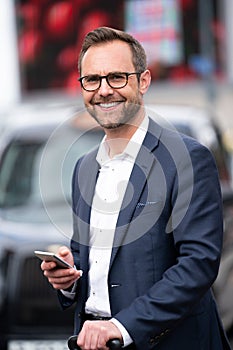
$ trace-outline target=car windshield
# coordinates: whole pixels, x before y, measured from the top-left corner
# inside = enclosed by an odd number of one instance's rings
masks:
[[[100,130],[96,130],[84,133],[77,129],[67,125],[59,129],[48,139],[45,136],[43,140],[36,140],[20,138],[12,141],[9,145],[4,153],[1,161],[0,176],[0,209],[2,217],[9,220],[16,221],[24,221],[28,222],[35,221],[47,221],[48,217],[45,212],[45,206],[50,206],[57,212],[57,216],[61,217],[62,208],[65,202],[70,202],[71,192],[71,182],[74,165],[80,157],[98,144],[103,136],[103,134]]]

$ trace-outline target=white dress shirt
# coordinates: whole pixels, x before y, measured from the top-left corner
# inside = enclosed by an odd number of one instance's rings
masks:
[[[128,182],[138,153],[147,132],[149,120],[146,116],[128,143],[123,153],[117,155],[112,158],[109,157],[109,149],[105,137],[100,145],[96,159],[100,165],[100,169],[92,204],[90,223],[90,242],[89,265],[89,295],[86,304],[84,312],[102,316],[111,316],[108,287],[108,274],[114,236],[117,221],[121,206]],[[112,320],[120,330],[122,334],[125,346],[132,342],[131,338],[123,326],[117,320],[113,319]]]

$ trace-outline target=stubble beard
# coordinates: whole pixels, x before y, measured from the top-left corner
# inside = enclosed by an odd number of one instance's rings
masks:
[[[118,115],[116,119],[116,112],[107,112],[109,111],[98,113],[95,108],[87,108],[87,110],[92,117],[96,120],[99,125],[105,129],[109,130],[118,128],[130,123],[135,117],[139,111],[141,107],[141,106],[138,102],[136,103],[129,103],[128,107],[127,105],[126,107],[125,103],[121,111],[117,111]],[[110,121],[115,119],[117,121],[111,122],[113,121]]]

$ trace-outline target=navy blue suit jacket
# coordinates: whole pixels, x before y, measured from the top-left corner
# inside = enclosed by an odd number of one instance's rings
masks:
[[[150,119],[149,128],[133,169],[118,219],[108,277],[109,295],[112,315],[123,324],[133,339],[137,349],[208,350],[230,349],[226,339],[210,288],[218,274],[222,242],[222,203],[217,170],[211,152],[194,140],[178,133],[164,128]],[[83,270],[83,275],[78,284],[76,301],[75,332],[80,332],[81,320],[88,293],[88,284],[89,226],[91,205],[99,169],[94,150],[78,161],[73,175],[73,196],[74,230],[71,246],[77,267]],[[72,304],[70,300],[60,295],[60,299],[64,308]]]

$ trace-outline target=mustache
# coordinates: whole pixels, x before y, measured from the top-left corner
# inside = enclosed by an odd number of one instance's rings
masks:
[[[96,104],[107,103],[120,102],[124,102],[127,100],[123,98],[119,99],[120,98],[116,99],[115,97],[115,99],[112,97],[104,97],[106,98],[97,99],[95,98],[91,100],[91,104]]]

